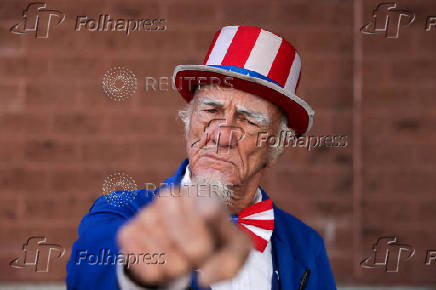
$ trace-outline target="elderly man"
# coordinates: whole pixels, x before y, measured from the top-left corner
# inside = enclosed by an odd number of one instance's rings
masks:
[[[104,196],[97,200],[82,221],[79,230],[79,239],[75,242],[67,270],[67,289],[198,289],[204,287],[215,289],[336,289],[322,238],[312,229],[291,215],[277,208],[260,186],[262,176],[281,154],[283,146],[268,146],[268,142],[258,143],[259,133],[277,137],[285,129],[298,137],[309,131],[312,123],[313,112],[307,103],[294,94],[300,78],[301,62],[300,57],[291,44],[279,36],[260,28],[248,26],[227,26],[216,33],[203,65],[185,65],[176,67],[173,78],[174,84],[188,104],[180,115],[185,124],[187,157],[173,177],[166,180],[164,185],[152,191],[140,190],[120,196],[128,202],[114,204]],[[125,258],[114,262],[122,253]]]

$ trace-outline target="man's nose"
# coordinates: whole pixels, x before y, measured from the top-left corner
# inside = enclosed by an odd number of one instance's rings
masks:
[[[242,128],[234,125],[228,122],[228,121],[224,119],[219,121],[211,128],[211,132],[209,132],[210,136],[210,141],[215,145],[221,147],[225,147],[232,148],[237,146],[239,141],[243,138],[244,132]]]

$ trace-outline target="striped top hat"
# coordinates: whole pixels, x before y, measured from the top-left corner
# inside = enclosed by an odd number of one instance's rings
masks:
[[[194,86],[198,83],[213,78],[221,81],[219,83],[257,95],[267,100],[281,108],[287,114],[289,127],[295,130],[297,136],[301,136],[307,133],[312,125],[314,112],[306,102],[295,94],[301,75],[301,58],[292,45],[280,36],[260,28],[252,26],[226,26],[217,32],[202,65],[182,65],[176,66],[173,76],[173,83],[187,103],[192,100]]]

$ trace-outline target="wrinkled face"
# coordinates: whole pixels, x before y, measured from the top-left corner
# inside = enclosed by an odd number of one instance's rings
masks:
[[[205,176],[235,185],[241,185],[245,184],[255,177],[259,177],[270,160],[270,153],[271,149],[266,146],[258,147],[256,142],[259,132],[267,132],[274,135],[278,130],[282,115],[278,108],[269,102],[255,95],[232,88],[222,88],[215,86],[206,86],[196,90],[190,124],[187,133],[187,149],[191,172],[195,176]]]

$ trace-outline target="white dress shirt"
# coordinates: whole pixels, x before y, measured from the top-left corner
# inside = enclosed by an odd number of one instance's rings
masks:
[[[264,290],[271,289],[271,284],[273,271],[272,258],[271,240],[269,240],[267,246],[263,252],[257,251],[256,249],[252,248],[248,257],[244,265],[237,275],[233,279],[219,282],[211,285],[212,290],[244,290],[248,289],[257,290]],[[132,290],[147,289],[136,285],[124,272],[122,264],[117,264],[117,272],[120,289],[125,290]],[[161,290],[179,290],[188,287],[190,283],[190,274],[177,280],[170,285]],[[181,182],[183,186],[191,183],[189,166],[187,166],[185,174]],[[255,203],[260,202],[263,198],[259,187],[255,193],[254,201]]]

